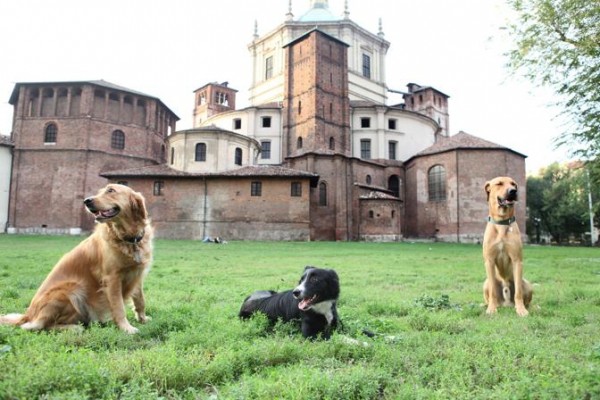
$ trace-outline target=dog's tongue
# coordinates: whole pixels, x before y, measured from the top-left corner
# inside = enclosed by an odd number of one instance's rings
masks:
[[[310,308],[310,307],[312,304],[312,299],[304,298],[306,299],[303,299],[299,302],[298,307],[300,310],[305,311]]]
[[[305,311],[309,305],[309,302],[307,300],[303,300],[299,302],[298,307],[300,310]]]
[[[499,205],[504,207],[508,206],[512,206],[515,204],[516,200],[505,198],[507,199],[500,199],[499,197]]]
[[[108,210],[100,210],[95,213],[95,215],[96,217],[109,218],[115,215],[116,213],[114,209],[110,209]]]

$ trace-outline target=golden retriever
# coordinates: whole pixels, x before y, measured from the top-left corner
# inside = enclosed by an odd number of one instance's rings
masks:
[[[484,299],[487,305],[486,314],[495,314],[499,305],[515,306],[516,311],[519,316],[528,316],[528,307],[531,301],[533,292],[531,284],[523,278],[522,244],[520,231],[515,219],[514,206],[518,199],[518,185],[511,177],[497,177],[485,183],[485,191],[487,195],[489,212],[488,222],[485,230],[483,244],[483,255],[486,272],[486,279],[483,286]]]
[[[144,324],[149,318],[145,313],[145,302],[143,290],[143,282],[152,262],[153,232],[147,213],[143,196],[126,186],[118,184],[109,184],[94,196],[86,198],[84,202],[86,209],[94,216],[97,223],[93,233],[72,250],[61,258],[39,288],[25,314],[11,314],[0,317],[0,324],[16,325],[27,330],[58,329],[68,328],[92,322],[113,320],[121,330],[131,334],[137,333],[138,329],[132,326],[126,317],[124,304],[126,299],[132,298],[137,321]]]

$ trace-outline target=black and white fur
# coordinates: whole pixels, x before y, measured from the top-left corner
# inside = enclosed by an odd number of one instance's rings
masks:
[[[337,328],[339,321],[336,305],[340,291],[338,274],[333,270],[307,266],[296,288],[283,292],[279,292],[263,290],[254,292],[244,300],[238,316],[243,319],[248,318],[256,312],[263,312],[273,323],[279,319],[285,322],[300,320],[302,333],[305,338],[316,339],[319,335],[325,339],[329,339],[333,330]]]

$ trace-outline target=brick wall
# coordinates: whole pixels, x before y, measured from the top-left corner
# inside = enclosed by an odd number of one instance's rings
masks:
[[[90,116],[98,91],[93,90],[93,85],[78,85],[71,87],[63,84],[56,88],[50,84],[44,85],[39,86],[21,86],[18,90],[18,97],[14,104],[15,116],[13,127],[14,153],[14,168],[12,172],[9,217],[9,226],[18,232],[39,232],[66,233],[75,228],[90,230],[94,222],[87,216],[82,205],[82,200],[104,186],[107,181],[98,175],[102,172],[111,170],[140,167],[161,162],[164,158],[164,145],[163,138],[174,116],[155,99],[123,94],[111,98],[120,98],[119,102],[103,97],[103,118]],[[133,104],[145,104],[148,114],[142,125],[133,123]],[[113,148],[111,141],[115,129],[124,132],[125,142],[123,149]],[[45,130],[50,123],[58,128],[55,142],[45,143]],[[64,97],[65,92],[72,95]]]
[[[360,198],[360,217],[359,238],[363,240],[388,241],[395,241],[401,239],[401,223],[400,204],[397,200],[383,199],[376,199]]]
[[[332,150],[342,154],[350,155],[350,134],[347,57],[347,45],[317,31],[313,31],[287,46],[285,75],[287,80],[284,95],[284,113],[283,125],[286,144],[285,156],[296,155],[312,151]],[[297,148],[298,138],[302,139],[302,148]]]
[[[526,181],[524,157],[507,150],[479,150],[471,149],[450,151],[443,153],[415,158],[406,166],[406,177],[407,183],[405,216],[406,236],[426,238],[436,237],[440,240],[467,242],[476,242],[482,240],[488,210],[484,188],[485,182],[497,176],[512,176],[521,187],[519,204],[516,211],[521,230],[525,235],[525,214],[526,194],[524,189]],[[442,165],[446,172],[446,200],[434,202],[428,199],[428,170],[435,165]]]
[[[213,237],[218,236],[228,240],[309,240],[309,226],[310,222],[309,207],[309,180],[293,178],[222,178],[210,177],[205,180],[201,178],[188,179],[166,178],[131,178],[127,180],[128,185],[144,195],[149,213],[155,227],[157,237],[176,239],[202,239],[207,236]],[[301,196],[291,196],[291,182],[301,182]],[[261,182],[261,196],[251,196],[251,182]],[[155,195],[153,190],[155,181],[163,181],[164,185],[161,195]]]

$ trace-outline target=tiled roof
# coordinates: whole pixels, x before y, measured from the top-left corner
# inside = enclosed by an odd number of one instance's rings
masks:
[[[382,105],[371,101],[361,100],[350,100],[350,106],[354,108],[363,107],[374,107]]]
[[[201,174],[189,173],[171,168],[165,164],[161,164],[159,165],[154,165],[127,169],[106,171],[99,174],[102,176],[108,178],[125,177],[199,177],[207,174]]]
[[[383,192],[377,191],[371,191],[366,194],[360,196],[360,199],[375,199],[388,200],[392,200],[401,201],[399,198],[389,194]]]
[[[336,37],[329,34],[318,28],[318,26],[315,26],[315,27],[311,29],[297,37],[291,40],[290,42],[283,46],[285,48],[300,41],[304,39],[310,35],[314,32],[316,32],[320,34],[325,36],[331,40],[335,41],[347,47],[351,47],[348,44]]]
[[[0,146],[10,146],[10,147],[14,146],[14,144],[11,140],[9,136],[1,135],[0,133]]]
[[[180,130],[176,131],[177,134],[182,133],[206,132],[219,132],[236,133],[217,126],[213,124],[210,125],[202,126],[188,129]],[[248,137],[245,135],[241,135],[246,137]]]
[[[142,92],[137,91],[118,85],[106,81],[102,79],[99,80],[93,80],[87,81],[90,83],[95,85],[104,87],[110,89],[127,92],[130,93],[152,98],[156,97]]]
[[[431,146],[421,151],[411,158],[442,153],[444,152],[461,149],[490,149],[507,150],[525,157],[526,156],[511,149],[466,133],[462,131],[457,134],[449,137],[442,137],[435,143]]]
[[[248,166],[223,172],[217,175],[224,176],[249,177],[257,176],[255,177],[298,177],[317,178],[320,176],[314,173],[277,166]]]
[[[214,177],[228,178],[233,177],[266,177],[307,178],[311,179],[311,184],[317,184],[320,175],[304,171],[287,168],[279,166],[248,166],[217,173],[191,173],[177,170],[164,164],[150,166],[121,170],[107,171],[100,174],[102,176],[108,178],[131,177],[140,177],[191,178]]]
[[[426,85],[420,85],[412,82],[407,85],[412,88],[412,92],[406,94],[415,94],[422,91],[429,90],[429,89],[434,90],[439,93],[447,97],[451,97],[432,86]]]
[[[165,106],[179,121],[179,117],[162,102],[158,97],[150,95],[108,82],[102,79],[98,80],[79,81],[57,82],[20,82],[16,83],[10,98],[9,100],[9,104],[15,104],[18,97],[19,87],[23,85],[33,86],[46,85],[57,85],[55,86],[64,85],[74,85],[78,84],[80,85],[89,84],[103,87],[107,89],[116,90],[125,92],[149,98],[155,99]]]

